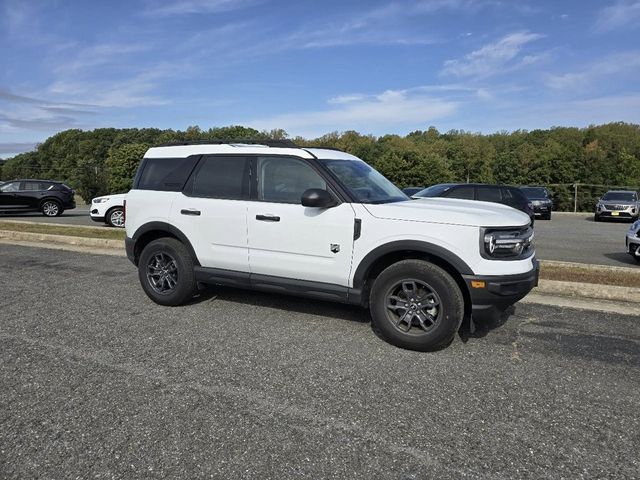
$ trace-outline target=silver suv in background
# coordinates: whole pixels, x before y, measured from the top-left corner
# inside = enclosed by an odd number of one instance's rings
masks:
[[[627,219],[634,221],[638,219],[640,214],[640,205],[637,192],[628,190],[611,190],[603,195],[595,205],[594,220],[599,221],[604,218]]]

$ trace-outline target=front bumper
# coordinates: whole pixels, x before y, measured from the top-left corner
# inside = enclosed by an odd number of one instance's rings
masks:
[[[481,316],[490,315],[504,311],[509,307],[526,296],[534,287],[538,285],[539,273],[539,262],[534,259],[534,268],[528,272],[521,274],[498,276],[485,276],[463,275],[464,280],[468,288],[470,294],[472,306],[472,312],[474,316]]]
[[[626,237],[625,241],[627,253],[631,255],[635,258],[640,258],[640,237],[633,233],[629,233]]]
[[[601,207],[595,210],[595,214],[601,217],[630,219],[631,218],[638,218],[639,213],[636,207],[630,206],[624,209],[620,209],[610,210],[605,207]]]

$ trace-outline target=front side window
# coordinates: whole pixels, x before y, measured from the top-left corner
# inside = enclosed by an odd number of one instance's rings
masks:
[[[20,183],[18,182],[11,182],[0,186],[0,192],[15,192],[19,191],[19,187]]]
[[[235,200],[248,198],[249,186],[249,162],[246,157],[230,156],[208,156],[203,159],[200,165],[194,174],[191,195],[198,197],[202,197]]]
[[[363,161],[359,160],[349,160],[321,159],[320,162],[337,177],[355,199],[360,203],[376,204],[389,203],[408,200],[409,198],[398,188],[381,174]]]
[[[302,160],[284,157],[257,157],[258,200],[277,203],[301,203],[302,194],[310,188],[327,189],[326,183],[322,178],[312,167]]]

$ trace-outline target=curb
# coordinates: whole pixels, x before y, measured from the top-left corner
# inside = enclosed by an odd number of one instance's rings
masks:
[[[634,287],[628,287],[583,283],[541,279],[538,286],[531,292],[567,297],[580,297],[592,299],[611,300],[629,303],[640,303],[640,288]]]
[[[48,243],[69,245],[76,246],[93,247],[101,249],[115,249],[124,250],[124,240],[104,239],[90,238],[59,235],[24,232],[19,232],[4,230],[0,230],[0,239],[27,242]]]

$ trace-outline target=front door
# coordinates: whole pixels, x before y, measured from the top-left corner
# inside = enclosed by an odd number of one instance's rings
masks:
[[[350,272],[353,243],[355,213],[350,203],[342,203],[332,208],[321,208],[305,207],[301,205],[301,198],[304,191],[310,188],[328,189],[326,181],[309,163],[302,159],[288,157],[266,156],[256,158],[256,178],[254,184],[254,198],[249,204],[247,215],[250,265],[252,275],[264,275],[347,286]]]
[[[0,209],[25,209],[28,205],[22,201],[20,194],[20,181],[15,181],[13,182],[5,183],[0,188]]]

